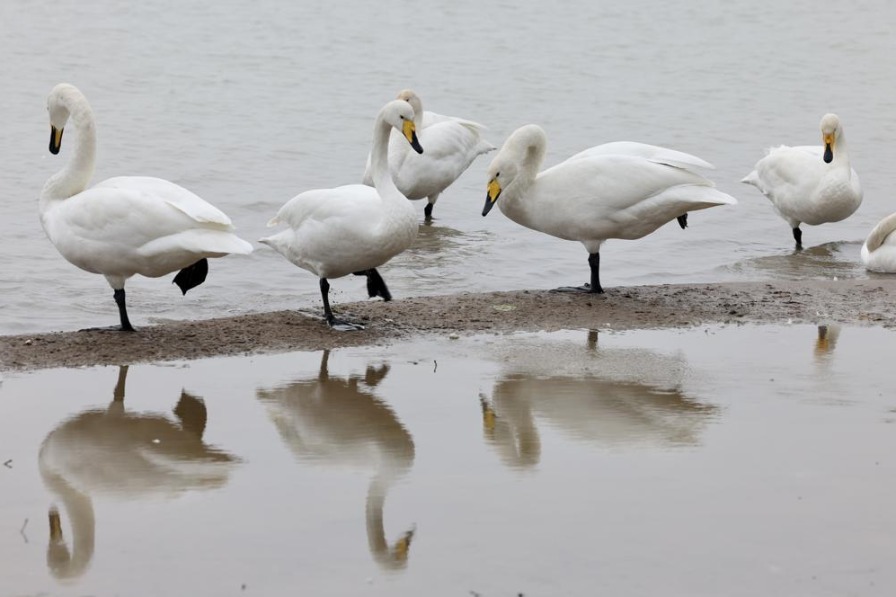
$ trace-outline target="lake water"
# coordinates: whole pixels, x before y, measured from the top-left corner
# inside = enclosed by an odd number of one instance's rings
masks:
[[[253,242],[270,231],[264,225],[287,199],[304,190],[360,180],[376,111],[402,88],[414,87],[430,110],[477,120],[489,126],[488,138],[498,146],[519,125],[537,122],[549,133],[548,166],[586,147],[613,140],[633,140],[664,145],[699,155],[717,166],[711,177],[741,204],[694,213],[685,232],[672,223],[640,241],[609,241],[602,252],[603,285],[806,277],[864,277],[858,255],[861,241],[880,218],[894,211],[892,166],[896,157],[894,109],[894,5],[888,2],[776,1],[692,5],[638,0],[617,6],[579,0],[559,6],[529,3],[454,1],[450,3],[223,1],[208,6],[174,0],[148,0],[140,3],[6,0],[0,4],[0,52],[4,57],[0,189],[0,333],[75,329],[118,322],[106,280],[79,270],[60,257],[39,226],[36,201],[44,181],[67,162],[69,144],[58,157],[47,153],[46,95],[57,82],[69,81],[84,90],[97,117],[99,150],[96,181],[115,175],[155,175],[181,183],[229,213],[243,236]],[[438,201],[435,226],[423,228],[417,246],[382,269],[395,297],[474,291],[553,287],[587,280],[586,253],[578,243],[564,242],[517,226],[498,213],[481,218],[489,157],[481,157]],[[821,256],[794,262],[790,230],[756,189],[738,183],[769,145],[819,143],[818,120],[827,110],[840,114],[865,191],[864,205],[846,222],[805,229],[804,242]],[[167,280],[132,279],[128,284],[131,316],[136,325],[170,319],[205,318],[250,311],[321,307],[316,279],[261,245],[253,256],[213,260],[208,282],[184,298]],[[336,280],[332,295],[336,303],[364,299],[363,279]]]
[[[383,347],[112,367],[10,373],[0,387],[0,595],[285,595],[559,595],[793,596],[892,595],[896,580],[892,561],[896,548],[896,409],[890,364],[896,336],[885,329],[832,327],[822,341],[813,325],[784,327],[716,326],[685,330],[496,335],[435,343],[418,341]],[[57,510],[62,538],[51,542],[47,512]]]

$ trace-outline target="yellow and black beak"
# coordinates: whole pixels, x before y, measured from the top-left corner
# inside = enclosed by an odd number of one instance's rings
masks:
[[[55,155],[59,153],[61,146],[61,141],[64,129],[58,129],[54,126],[51,125],[51,135],[49,145],[49,151]]]
[[[833,158],[833,154],[832,147],[834,140],[834,134],[823,134],[824,146],[824,153],[823,158],[825,163],[830,163]]]
[[[487,190],[487,195],[483,211],[481,216],[486,216],[492,208],[502,191],[501,186],[497,179],[493,179],[488,183]]]
[[[423,154],[423,149],[418,140],[416,133],[416,128],[414,122],[410,120],[405,120],[402,126],[402,132],[414,150],[419,154]]]

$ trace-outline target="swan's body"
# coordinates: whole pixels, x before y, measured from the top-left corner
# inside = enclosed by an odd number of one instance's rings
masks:
[[[483,216],[497,203],[507,217],[524,226],[562,239],[582,242],[588,251],[591,274],[591,284],[574,290],[603,293],[599,280],[599,250],[604,241],[611,238],[639,239],[675,218],[684,226],[683,218],[687,212],[737,202],[734,198],[715,189],[712,182],[689,169],[693,166],[707,167],[706,163],[694,156],[642,144],[622,143],[617,151],[626,150],[630,153],[615,153],[600,146],[580,153],[546,170],[538,172],[545,154],[546,138],[544,131],[536,125],[527,125],[512,133],[489,167],[488,191]],[[662,157],[644,157],[642,153],[651,153],[653,148],[679,155],[674,165],[664,162]]]
[[[95,518],[91,495],[103,494],[135,498],[151,496],[174,497],[187,491],[213,489],[224,485],[237,461],[233,456],[204,442],[202,438],[208,414],[202,400],[183,392],[174,412],[178,420],[160,414],[130,413],[125,410],[124,401],[127,366],[120,368],[113,401],[107,409],[90,409],[67,419],[48,434],[41,446],[38,459],[39,469],[45,485],[60,498],[71,521],[73,544],[72,553],[64,542],[59,512],[55,507],[50,509],[50,542],[47,556],[52,573],[59,578],[79,577],[86,570],[94,552]]]
[[[896,224],[896,212],[881,220],[872,230],[865,241],[861,250],[861,258],[867,269],[875,272],[896,273]]]
[[[827,113],[820,122],[824,146],[783,146],[769,149],[767,155],[757,162],[753,170],[741,181],[757,187],[772,203],[776,211],[791,227],[797,248],[802,248],[800,223],[815,225],[843,220],[856,211],[862,202],[863,194],[858,175],[851,167],[842,126],[837,115]]]
[[[404,139],[399,134],[392,134],[388,146],[389,168],[396,185],[403,195],[412,200],[427,198],[428,202],[424,210],[426,219],[431,220],[433,207],[441,193],[464,173],[476,157],[497,148],[482,137],[483,125],[469,120],[443,115],[423,110],[420,98],[412,90],[404,90],[398,94],[398,99],[406,101],[413,107],[419,140],[426,151],[422,156],[411,151]],[[372,163],[369,156],[363,179],[364,184],[373,185]]]
[[[391,484],[410,470],[416,454],[412,437],[391,408],[374,394],[373,389],[389,372],[388,364],[377,367],[368,366],[364,377],[337,377],[330,374],[328,368],[329,351],[323,351],[318,377],[294,382],[274,389],[257,391],[257,396],[264,405],[285,444],[299,460],[332,466],[348,467],[372,472],[366,503],[365,512],[369,549],[378,563],[385,568],[405,567],[414,530],[407,530],[392,546],[386,541],[384,523],[384,503]]]
[[[375,187],[355,184],[303,192],[286,203],[268,225],[286,224],[288,229],[259,241],[270,246],[294,264],[319,277],[326,319],[331,326],[338,329],[360,329],[360,326],[337,320],[332,313],[328,300],[329,279],[354,274],[368,276],[368,294],[388,300],[392,297],[376,269],[412,245],[419,228],[414,208],[395,186],[390,175],[387,162],[387,146],[390,130],[394,127],[402,132],[406,140],[419,152],[423,151],[417,141],[412,109],[406,101],[394,100],[384,106],[375,121],[372,154]]]
[[[92,273],[104,275],[114,291],[123,330],[132,330],[125,307],[124,281],[136,274],[156,278],[181,269],[175,281],[184,293],[204,281],[207,270],[207,258],[223,256],[230,253],[249,254],[252,250],[252,245],[233,234],[234,227],[226,215],[191,192],[169,181],[150,177],[114,177],[87,188],[95,166],[95,125],[90,107],[82,93],[69,84],[60,84],[53,89],[48,99],[51,124],[50,152],[58,153],[64,126],[70,117],[77,131],[77,140],[73,158],[67,167],[49,179],[42,190],[40,201],[40,220],[48,237],[63,257],[78,267]]]

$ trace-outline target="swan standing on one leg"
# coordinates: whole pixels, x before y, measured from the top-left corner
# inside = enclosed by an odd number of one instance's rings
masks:
[[[420,98],[414,91],[407,89],[400,92],[396,98],[408,102],[414,110],[414,119],[419,140],[427,152],[421,156],[411,151],[407,144],[399,135],[391,135],[388,148],[388,160],[391,173],[397,187],[408,199],[415,200],[427,198],[428,202],[424,209],[425,221],[431,221],[433,208],[440,194],[466,171],[476,157],[497,149],[493,144],[482,138],[483,125],[472,121],[430,112],[424,112]],[[367,167],[362,180],[368,186],[373,184],[372,160],[368,157]]]
[[[734,198],[715,189],[712,182],[688,169],[698,158],[677,152],[671,152],[688,158],[684,163],[664,160],[661,156],[650,158],[639,155],[640,151],[607,154],[595,147],[593,156],[587,150],[539,173],[546,149],[546,135],[538,125],[530,124],[520,128],[510,135],[488,169],[487,195],[482,215],[487,215],[500,197],[499,207],[506,216],[521,225],[562,239],[580,241],[589,252],[590,283],[582,287],[559,289],[569,291],[604,293],[599,280],[600,246],[609,238],[638,239],[654,231],[675,218],[684,227],[681,217],[690,211],[738,203]]]
[[[824,146],[783,146],[769,149],[767,155],[756,163],[754,170],[740,181],[755,186],[770,200],[778,213],[791,227],[797,250],[802,248],[800,224],[818,225],[823,223],[840,221],[854,213],[862,202],[863,194],[858,176],[851,167],[842,126],[836,114],[826,114],[821,120],[820,125]]]
[[[414,207],[396,187],[389,172],[387,152],[389,134],[392,128],[398,129],[418,154],[424,152],[416,136],[413,108],[405,101],[392,100],[382,108],[375,122],[371,154],[374,188],[359,183],[328,189],[319,189],[303,192],[286,203],[267,225],[288,224],[287,230],[258,241],[270,246],[294,264],[319,276],[326,320],[332,328],[345,331],[364,329],[361,325],[338,319],[333,315],[328,298],[329,280],[350,274],[366,275],[369,297],[379,296],[388,301],[392,297],[376,268],[411,246],[417,235],[418,225]]]
[[[252,252],[252,245],[233,234],[234,227],[226,215],[194,194],[167,180],[148,177],[114,177],[86,189],[95,168],[96,134],[93,113],[84,95],[71,84],[58,84],[48,96],[48,108],[51,127],[50,152],[59,153],[64,127],[70,118],[77,132],[74,154],[69,164],[45,183],[40,199],[40,219],[45,232],[62,256],[81,269],[104,275],[113,289],[120,316],[121,330],[133,331],[125,306],[125,280],[136,274],[156,278],[180,269],[174,280],[184,294],[204,281],[208,270],[207,258],[223,256],[230,253],[247,254]]]

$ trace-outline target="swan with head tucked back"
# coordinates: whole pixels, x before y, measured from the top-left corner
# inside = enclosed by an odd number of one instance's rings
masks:
[[[755,186],[771,201],[776,211],[791,227],[797,250],[802,248],[800,223],[815,225],[843,220],[855,212],[862,202],[863,193],[857,173],[851,168],[843,128],[836,114],[826,114],[819,122],[824,146],[782,146],[769,149],[767,155],[757,162],[753,170],[741,182]]]
[[[414,207],[393,183],[387,163],[387,145],[391,128],[397,129],[416,152],[424,153],[417,138],[413,110],[406,101],[392,100],[381,109],[376,119],[371,153],[374,187],[358,184],[303,192],[286,203],[268,225],[286,224],[288,229],[258,241],[270,246],[294,264],[318,276],[326,320],[331,327],[338,330],[362,330],[362,325],[335,318],[328,302],[329,280],[350,274],[367,276],[368,296],[391,300],[391,294],[376,268],[411,246],[419,230]]]
[[[62,256],[81,269],[104,275],[112,288],[119,312],[122,331],[133,331],[125,306],[125,280],[136,274],[157,278],[180,269],[174,280],[184,294],[204,281],[208,270],[207,258],[224,256],[230,253],[250,254],[253,246],[236,236],[230,219],[222,212],[186,189],[166,180],[149,177],[114,177],[87,188],[95,168],[96,136],[94,117],[85,96],[71,84],[59,84],[50,93],[47,104],[51,127],[50,150],[54,155],[59,152],[64,129],[70,118],[77,132],[74,154],[68,165],[45,183],[40,199],[40,219],[45,232]]]
[[[881,220],[872,230],[866,239],[861,250],[861,258],[864,264],[869,271],[885,273],[896,273],[896,224],[896,212]]]
[[[737,204],[734,198],[715,189],[712,182],[690,170],[694,166],[707,167],[706,162],[684,153],[648,145],[624,142],[616,149],[600,146],[586,150],[539,173],[546,149],[546,136],[541,127],[531,124],[519,128],[511,134],[489,167],[487,193],[483,217],[497,204],[506,216],[521,225],[559,238],[582,242],[589,253],[590,285],[559,290],[603,293],[599,278],[600,247],[609,238],[638,239],[654,231],[664,224],[676,218],[684,228],[686,212],[722,205]]]
[[[410,200],[427,198],[428,202],[424,210],[425,220],[431,221],[433,208],[441,193],[464,173],[478,156],[497,149],[481,136],[486,127],[476,122],[423,110],[421,99],[414,91],[407,89],[400,92],[396,98],[408,102],[414,110],[414,119],[420,143],[426,148],[426,153],[421,155],[411,152],[406,142],[397,134],[391,135],[388,147],[389,167],[397,188]],[[373,185],[372,163],[369,155],[363,179],[364,184]]]

